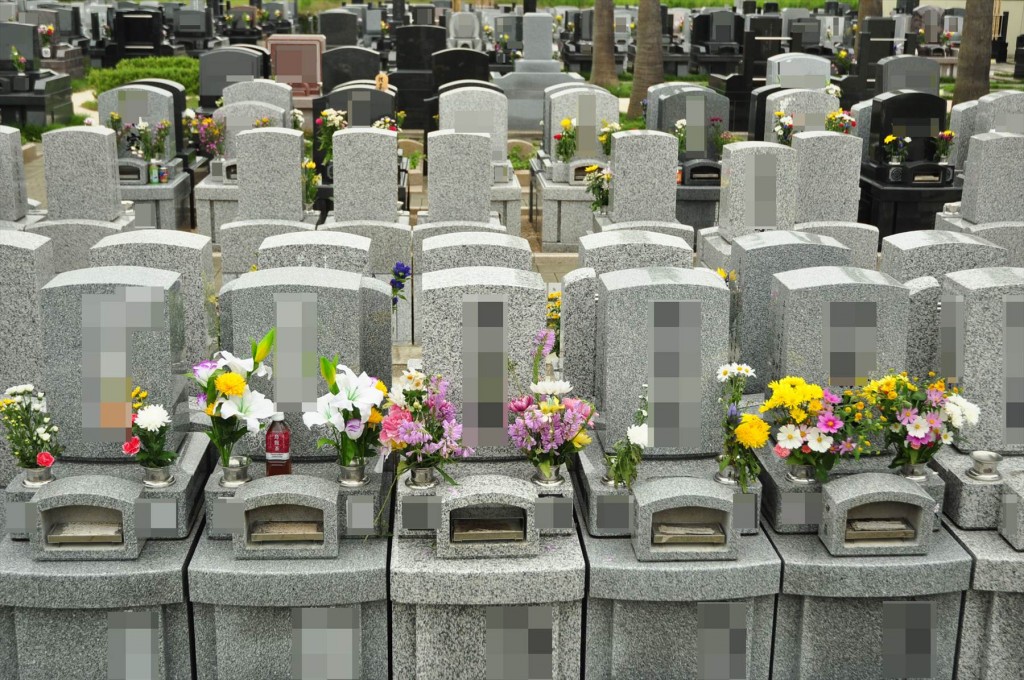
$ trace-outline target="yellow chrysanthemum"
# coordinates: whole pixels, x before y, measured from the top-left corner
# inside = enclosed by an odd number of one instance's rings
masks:
[[[591,443],[592,441],[591,437],[585,431],[581,430],[573,439],[572,442],[573,446],[578,450],[583,448]]]
[[[570,118],[564,118],[561,122],[561,127],[566,130],[567,130],[572,127],[572,123]]]
[[[138,409],[142,407],[142,403],[140,402],[134,402],[132,405],[134,409]]]
[[[131,394],[131,396],[133,399],[138,397],[140,392],[141,392],[141,388],[137,386],[133,390]]]
[[[764,445],[767,441],[770,431],[769,425],[763,420],[757,416],[752,414],[744,414],[740,423],[735,430],[736,439],[743,446],[747,448],[758,448]]]
[[[375,386],[376,389],[386,395],[388,394],[388,389],[386,385],[385,385],[383,381],[378,380]]]
[[[883,143],[885,144],[889,144],[897,139],[894,135],[890,134],[890,135],[886,136]]]
[[[139,393],[138,397],[141,399],[146,399],[148,396],[148,391],[143,390]]]
[[[728,273],[722,268],[720,267],[716,269],[716,274],[724,280],[728,279]]]
[[[808,415],[806,411],[798,407],[792,407],[789,412],[792,419],[797,423],[802,423],[806,420]]]
[[[211,418],[214,414],[214,411],[216,406],[215,402],[210,404],[208,404],[205,410],[206,415],[211,416]]]
[[[813,399],[809,401],[807,409],[810,414],[815,414],[821,411],[823,407],[822,401],[818,399]]]
[[[586,167],[585,170],[586,173],[590,173],[595,172],[599,169],[599,166],[595,164],[596,165],[591,165]]]
[[[371,413],[368,419],[368,423],[371,425],[376,425],[381,422],[383,417],[380,411],[375,407],[371,407]]]
[[[218,376],[215,381],[215,386],[218,391],[225,395],[232,396],[241,396],[246,386],[245,379],[240,375],[235,373],[227,372]]]

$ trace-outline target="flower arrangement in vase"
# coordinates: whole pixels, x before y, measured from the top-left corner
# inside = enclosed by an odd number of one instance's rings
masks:
[[[144,486],[159,488],[170,486],[175,480],[169,469],[177,458],[176,452],[166,450],[166,438],[171,426],[171,416],[162,405],[147,404],[148,392],[137,386],[131,392],[133,414],[131,420],[131,436],[122,446],[122,451],[125,455],[133,456],[145,471]]]
[[[777,138],[777,142],[790,147],[792,143],[792,137],[794,130],[794,120],[792,116],[788,115],[783,111],[776,111],[774,114],[776,120],[773,127],[773,131]]]
[[[328,436],[318,438],[317,449],[329,446],[335,448],[342,471],[339,481],[343,486],[356,487],[366,484],[365,461],[376,452],[380,436],[380,426],[383,416],[378,408],[388,390],[381,380],[370,377],[364,372],[357,376],[349,367],[339,363],[338,357],[320,357],[319,362],[320,372],[328,387],[328,393],[318,398],[316,411],[303,413],[303,422],[311,430],[315,427],[327,427]]]
[[[447,400],[448,382],[439,375],[429,377],[418,371],[407,371],[393,385],[388,397],[387,410],[381,423],[380,440],[380,451],[383,456],[397,451],[398,457],[396,480],[408,470],[411,474],[406,484],[412,488],[431,488],[437,484],[436,471],[451,485],[457,484],[443,468],[451,460],[472,456],[473,450],[462,443],[463,426],[456,420],[456,408]]]
[[[745,494],[750,482],[757,479],[761,469],[753,450],[761,448],[767,442],[770,432],[770,427],[763,419],[752,413],[741,414],[739,408],[747,379],[756,376],[755,371],[747,364],[732,363],[719,368],[716,374],[719,382],[723,384],[723,396],[721,400],[724,406],[722,426],[725,435],[724,450],[719,459],[719,471],[715,477],[716,481],[727,484],[738,484]]]
[[[328,108],[323,110],[315,122],[319,129],[317,137],[318,145],[319,150],[323,153],[323,161],[324,165],[331,163],[333,158],[333,136],[335,132],[345,129],[348,125],[345,111],[338,111],[332,108]]]
[[[391,130],[389,131],[401,132],[401,128],[397,120],[387,116],[385,116],[373,122],[372,127],[378,129]]]
[[[939,133],[934,139],[935,148],[934,155],[935,162],[945,162],[948,160],[956,134],[951,130],[947,129]]]
[[[53,479],[51,467],[64,450],[56,439],[59,428],[53,423],[48,411],[44,392],[37,390],[32,383],[9,387],[0,401],[0,416],[11,451],[16,460],[16,467],[27,470],[27,476],[23,483],[27,487],[40,487]]]
[[[851,73],[853,64],[853,58],[850,52],[845,48],[840,48],[835,55],[834,62],[838,75],[847,75]]]
[[[924,466],[944,444],[951,444],[965,425],[977,425],[980,414],[979,407],[961,396],[957,388],[948,389],[943,379],[936,379],[921,388],[922,381],[910,378],[904,372],[869,382],[862,390],[863,398],[877,410],[881,422],[886,424],[885,435],[886,446],[895,451],[895,456],[890,464],[891,468],[900,468],[904,475],[913,478],[922,478]],[[929,378],[935,378],[935,373],[929,373]]]
[[[15,69],[18,74],[24,74],[27,66],[27,60],[13,44],[10,49],[10,57]]]
[[[842,99],[842,90],[839,86],[829,82],[824,86],[824,92],[838,99]]]
[[[272,122],[269,116],[263,116],[255,119],[252,124],[252,128],[256,129],[261,128],[267,128],[272,127]]]
[[[552,330],[555,336],[554,345],[552,352],[553,355],[560,355],[560,331],[561,315],[562,295],[561,291],[553,291],[548,293],[548,298],[546,304],[546,327]]]
[[[42,54],[43,58],[49,58],[52,54],[51,49],[53,38],[55,34],[55,27],[51,24],[49,25],[41,25],[37,27],[37,31],[40,36],[42,45]]]
[[[212,160],[220,159],[224,155],[225,135],[226,129],[224,125],[212,117],[206,116],[199,120],[193,119],[195,123],[189,127],[193,132],[193,143],[198,151]]]
[[[680,119],[675,122],[673,130],[678,142],[678,152],[681,158],[686,150],[686,129],[687,123],[685,119]]]
[[[851,134],[856,127],[857,123],[849,111],[839,109],[826,115],[825,128],[828,131],[838,132],[844,134]]]
[[[304,159],[302,166],[303,199],[305,208],[310,209],[316,200],[318,190],[322,182],[321,175],[316,172],[316,165],[314,161],[310,159]]]
[[[774,454],[791,466],[786,476],[792,482],[806,484],[826,481],[831,470],[844,454],[857,458],[870,449],[871,443],[866,434],[868,424],[850,418],[845,422],[840,415],[845,407],[843,398],[814,384],[809,384],[802,378],[789,376],[770,383],[771,397],[760,406],[760,412],[771,414],[768,419],[775,430]]]
[[[601,146],[604,156],[610,156],[611,152],[612,136],[615,132],[621,131],[621,125],[617,122],[612,122],[602,121],[602,126],[599,133],[598,140]]]
[[[602,483],[613,488],[624,486],[630,490],[637,478],[644,448],[649,446],[649,430],[647,425],[648,413],[648,399],[647,394],[648,384],[643,384],[643,391],[639,396],[639,405],[634,414],[632,425],[628,427],[624,438],[615,442],[612,453],[604,455],[606,470]]]
[[[589,402],[567,396],[572,388],[568,382],[559,380],[539,380],[540,363],[554,350],[555,333],[546,327],[535,334],[530,392],[509,401],[509,417],[508,434],[513,445],[522,452],[536,469],[532,482],[541,486],[556,486],[565,483],[559,469],[569,462],[570,455],[592,443],[587,431],[596,412]]]
[[[591,209],[596,212],[599,211],[603,212],[609,204],[610,200],[610,189],[612,178],[612,173],[610,168],[601,168],[597,165],[592,165],[585,168],[586,175],[585,177],[586,193],[590,194],[593,198],[591,205]]]
[[[300,109],[292,109],[289,113],[289,118],[292,129],[298,130],[302,130],[305,123],[304,115]]]
[[[911,141],[911,137],[898,137],[893,134],[890,134],[883,139],[883,149],[890,163],[896,165],[901,164],[906,158],[908,154],[908,148]]]
[[[276,329],[272,328],[258,343],[252,342],[251,358],[242,359],[224,350],[217,352],[212,360],[203,361],[193,367],[192,376],[203,390],[197,397],[199,405],[211,419],[209,436],[219,455],[220,464],[225,475],[221,485],[238,485],[247,481],[248,459],[243,457],[232,460],[233,446],[247,433],[257,433],[263,426],[262,420],[268,419],[277,411],[274,403],[263,394],[251,388],[250,381],[253,376],[271,378],[272,369],[264,364],[274,345]]]
[[[576,123],[574,119],[565,118],[561,122],[561,130],[553,136],[556,146],[555,153],[558,160],[564,163],[570,162],[573,158],[576,152],[577,144],[577,136]]]
[[[726,128],[724,122],[720,117],[715,116],[708,118],[712,129],[712,140],[716,150],[717,157],[720,159],[722,155],[724,147],[739,140]]]

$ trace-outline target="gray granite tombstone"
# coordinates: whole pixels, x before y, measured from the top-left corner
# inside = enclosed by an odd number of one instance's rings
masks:
[[[339,222],[368,220],[386,222],[397,221],[398,214],[397,132],[373,128],[349,128],[336,133],[334,137],[334,158],[338,160],[334,165],[334,220]]]
[[[268,79],[252,79],[231,84],[224,88],[223,95],[224,105],[228,105],[247,101],[260,102],[278,107],[286,111],[291,111],[293,107],[292,98],[292,90],[288,85]]]
[[[159,88],[147,85],[128,84],[104,91],[97,97],[99,120],[100,124],[107,124],[111,113],[117,113],[125,125],[137,125],[141,122],[147,123],[152,128],[164,120],[173,126],[175,122],[174,96],[169,92]],[[172,133],[167,136],[164,149],[158,158],[163,159],[173,158],[176,152],[173,128]]]
[[[825,130],[826,115],[839,109],[839,99],[821,90],[797,89],[788,89],[770,94],[766,97],[764,134],[766,143],[779,141],[774,129],[777,118],[776,113],[780,111],[793,118],[793,134],[801,132],[817,132]]]
[[[799,132],[793,135],[792,148],[796,151],[798,178],[796,215],[794,219],[797,223],[834,220],[844,222],[856,222],[858,215],[860,188],[861,140],[857,137],[836,132],[821,131],[817,132]]]
[[[608,212],[612,222],[643,220],[673,221],[675,217],[676,187],[675,174],[678,156],[678,142],[674,136],[656,131],[628,131],[612,134],[612,151],[614,163],[614,171],[610,189]]]
[[[281,220],[302,221],[304,213],[304,203],[302,179],[302,169],[304,140],[302,131],[280,128],[262,128],[243,131],[234,140],[238,164],[238,180],[239,200],[235,220]]]
[[[466,220],[485,222],[489,220],[491,207],[490,190],[492,183],[491,160],[493,156],[491,141],[487,135],[442,130],[430,133],[430,157],[432,170],[428,187],[429,221]]]

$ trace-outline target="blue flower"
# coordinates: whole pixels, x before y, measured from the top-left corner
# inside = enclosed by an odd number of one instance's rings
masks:
[[[411,274],[411,268],[407,265],[400,261],[395,264],[393,270],[393,274],[396,278],[401,279],[405,278]]]
[[[393,306],[397,306],[398,302],[398,297],[394,297],[393,296],[392,301]]]

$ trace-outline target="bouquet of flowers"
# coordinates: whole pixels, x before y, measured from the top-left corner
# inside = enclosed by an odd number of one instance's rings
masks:
[[[396,311],[399,299],[406,300],[404,290],[407,282],[411,275],[411,267],[398,260],[392,270],[392,278],[390,282],[392,298],[392,304],[393,312]]]
[[[885,435],[886,445],[897,452],[889,467],[927,463],[943,444],[951,444],[964,425],[977,425],[980,414],[979,407],[961,396],[957,388],[947,389],[944,380],[938,379],[920,389],[921,381],[909,378],[904,372],[897,375],[889,375],[871,382],[862,389],[863,398],[877,409],[881,422],[888,425]],[[929,378],[935,378],[935,373],[929,373]]]
[[[825,126],[826,130],[846,134],[851,134],[856,125],[856,121],[850,113],[841,109],[837,110],[826,115]]]
[[[828,435],[842,425],[841,421],[831,421],[827,419],[831,411],[826,412],[825,392],[819,385],[809,384],[800,377],[786,377],[768,384],[773,395],[759,407],[760,413],[770,413],[769,419],[776,432],[774,453],[791,465],[808,465],[814,467],[815,477],[820,481],[825,481],[829,472],[838,459],[833,450],[834,438]],[[826,421],[819,420],[819,415],[826,415]]]
[[[556,142],[556,157],[562,162],[567,163],[571,161],[576,151],[576,121],[573,119],[566,118],[561,121],[561,131],[552,137]]]
[[[898,137],[892,134],[890,134],[883,139],[883,149],[890,161],[896,163],[901,163],[906,159],[908,152],[908,147],[911,141],[911,137]]]
[[[13,44],[10,49],[10,54],[11,60],[14,65],[15,69],[19,74],[24,73],[27,65],[27,60]]]
[[[774,115],[776,119],[773,130],[777,138],[777,142],[789,146],[792,144],[792,136],[794,128],[794,121],[791,115],[786,115],[784,111],[776,111]]]
[[[836,52],[834,62],[839,75],[846,75],[850,73],[853,65],[853,58],[848,50],[844,48],[841,48]]]
[[[684,153],[686,150],[686,126],[687,124],[685,119],[678,119],[674,125],[674,133],[678,141],[678,149],[679,153]]]
[[[448,382],[440,376],[427,377],[421,372],[407,370],[393,385],[388,397],[387,412],[381,423],[379,452],[384,456],[396,451],[399,456],[396,479],[409,469],[433,468],[450,484],[457,484],[442,468],[452,459],[469,457],[474,451],[462,444],[463,427],[456,419],[456,408],[447,400]]]
[[[597,165],[592,165],[585,168],[586,174],[585,178],[586,188],[586,192],[594,196],[591,205],[592,210],[596,211],[600,210],[609,205],[610,195],[610,186],[612,178],[612,174],[609,168],[602,169]]]
[[[760,466],[753,451],[764,446],[769,436],[770,427],[762,418],[753,414],[740,414],[739,405],[743,395],[747,379],[755,376],[755,371],[747,364],[732,363],[720,367],[717,372],[718,381],[723,384],[723,396],[721,400],[725,407],[722,424],[725,435],[724,453],[719,460],[719,479],[729,479],[739,483],[742,491],[746,493],[749,482],[756,479],[760,472]],[[724,475],[726,468],[731,468],[735,475]]]
[[[824,88],[825,93],[835,97],[840,100],[842,96],[842,89],[837,85],[828,82]]]
[[[302,130],[304,123],[304,116],[301,110],[297,109],[292,109],[289,114],[292,129],[298,130]]]
[[[268,128],[272,126],[271,120],[268,116],[264,116],[255,119],[252,125],[253,128]]]
[[[607,156],[611,154],[612,135],[616,132],[622,131],[621,125],[617,122],[608,123],[607,121],[602,121],[602,127],[598,136],[598,140],[601,145],[603,153]]]
[[[712,129],[712,139],[715,146],[718,157],[720,158],[725,146],[734,142],[739,141],[726,129],[723,120],[719,117],[715,116],[708,119]]]
[[[627,428],[626,437],[615,442],[612,454],[605,454],[606,473],[605,478],[606,482],[617,488],[622,485],[631,490],[631,486],[638,476],[638,467],[642,460],[642,452],[649,444],[649,435],[647,423],[648,413],[647,384],[643,384],[644,391],[639,397],[639,405],[634,415],[633,424]]]
[[[949,31],[939,33],[938,40],[941,47],[947,47],[953,38],[953,33]]]
[[[937,162],[949,157],[952,145],[955,138],[955,133],[951,130],[947,129],[939,133],[935,140],[935,154],[934,159]]]
[[[483,24],[483,31],[486,37],[490,40],[493,36],[493,28],[488,24]]]
[[[162,120],[153,126],[144,121],[140,121],[135,127],[134,138],[131,144],[131,152],[148,162],[163,154],[167,138],[170,133],[170,121]]]
[[[0,419],[4,426],[11,451],[16,460],[16,466],[23,469],[49,468],[61,454],[64,448],[57,441],[55,436],[59,428],[52,422],[48,412],[44,393],[31,384],[24,384],[9,387],[0,401]]]
[[[148,392],[137,386],[131,393],[133,410],[131,431],[132,435],[122,446],[122,453],[134,457],[141,466],[151,468],[161,468],[171,466],[177,457],[176,453],[165,449],[165,442],[171,423],[171,417],[163,406],[146,404]]]
[[[380,23],[381,35],[386,38],[389,34],[391,30],[391,26],[388,22],[381,20]]]
[[[318,136],[319,151],[323,152],[325,165],[331,163],[333,156],[333,137],[334,133],[346,128],[348,124],[345,111],[338,111],[332,108],[328,108],[321,112],[321,116],[314,120],[319,129]]]
[[[562,295],[561,291],[553,291],[548,293],[548,300],[546,304],[546,327],[552,330],[555,335],[554,347],[552,353],[557,355],[560,354],[560,323],[562,299]]]
[[[226,126],[211,117],[205,117],[195,125],[194,143],[198,151],[212,159],[220,158],[223,154],[226,137]]]
[[[50,47],[53,37],[55,33],[55,29],[53,25],[39,25],[37,30],[41,38],[42,46],[45,47]]]
[[[530,393],[509,401],[509,419],[508,434],[513,444],[525,454],[530,463],[539,469],[535,481],[561,483],[557,469],[567,462],[569,455],[592,443],[586,431],[596,413],[592,405],[586,401],[565,396],[571,391],[571,386],[567,381],[539,380],[539,365],[553,350],[555,339],[554,332],[546,328],[537,332],[534,341],[534,352]]]
[[[303,199],[306,206],[310,206],[315,202],[318,189],[322,182],[321,175],[316,172],[316,167],[315,162],[310,159],[305,159],[302,164]]]
[[[201,362],[193,367],[192,376],[203,390],[198,396],[199,404],[211,418],[210,439],[218,451],[222,467],[228,467],[233,445],[248,432],[256,433],[264,426],[260,421],[271,417],[277,411],[274,403],[259,392],[251,389],[249,382],[253,376],[270,378],[272,370],[262,362],[269,356],[275,340],[276,329],[272,328],[258,343],[252,342],[251,358],[241,359],[224,350],[214,354],[214,359]]]
[[[310,429],[326,426],[330,436],[318,438],[317,449],[330,446],[335,449],[340,464],[344,466],[362,465],[378,443],[383,415],[378,409],[387,391],[386,385],[378,379],[370,377],[364,372],[357,376],[350,368],[338,362],[338,358],[320,357],[320,372],[328,386],[328,393],[318,398],[316,411],[303,413],[303,422]]]
[[[398,121],[388,116],[385,116],[373,122],[372,127],[377,129],[381,129],[399,132],[401,131]]]

